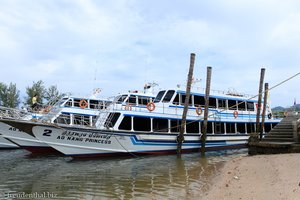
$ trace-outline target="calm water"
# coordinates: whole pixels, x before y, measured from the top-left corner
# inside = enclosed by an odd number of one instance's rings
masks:
[[[25,150],[2,150],[0,153],[0,199],[11,199],[18,197],[25,199],[26,195],[29,197],[41,199],[112,199],[199,199],[203,193],[210,185],[214,174],[216,174],[225,161],[234,157],[246,155],[247,151],[230,151],[219,153],[207,154],[207,158],[201,158],[200,153],[184,154],[179,159],[176,155],[160,156],[152,156],[132,158],[99,159],[87,160],[74,160],[68,157],[46,156],[33,156]]]

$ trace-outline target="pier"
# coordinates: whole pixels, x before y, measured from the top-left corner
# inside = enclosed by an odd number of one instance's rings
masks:
[[[290,112],[286,113],[286,117],[282,119],[282,121],[275,126],[267,135],[260,140],[258,138],[258,134],[252,134],[249,140],[249,155],[264,154],[290,153],[300,153],[300,113],[296,112]]]

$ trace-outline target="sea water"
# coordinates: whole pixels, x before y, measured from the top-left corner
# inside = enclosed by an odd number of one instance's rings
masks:
[[[235,157],[247,155],[247,151],[243,150],[236,151],[226,151],[209,153],[203,158],[200,153],[183,154],[179,157],[176,155],[152,156],[117,158],[96,159],[82,160],[75,160],[69,157],[57,156],[35,156],[24,150],[19,149],[17,150],[0,150],[0,199],[94,199],[183,199],[201,199],[202,194],[207,191],[212,183],[212,179],[219,173],[220,168],[226,161]]]

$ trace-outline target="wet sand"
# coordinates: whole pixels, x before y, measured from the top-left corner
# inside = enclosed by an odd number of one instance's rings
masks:
[[[300,154],[278,154],[274,155],[262,155],[241,157],[228,161],[216,176],[213,181],[213,183],[208,191],[203,194],[201,199],[216,200],[241,200],[239,199],[248,200],[264,200],[268,199],[285,200],[293,200],[300,199]]]

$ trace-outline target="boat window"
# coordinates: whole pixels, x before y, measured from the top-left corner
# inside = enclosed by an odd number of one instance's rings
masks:
[[[166,119],[158,119],[154,118],[153,121],[153,131],[156,132],[168,132],[168,120]]]
[[[205,100],[204,96],[198,96],[194,95],[194,103],[195,107],[205,106]]]
[[[228,100],[228,109],[231,110],[236,110],[237,106],[236,104],[236,100]]]
[[[129,96],[128,102],[131,104],[136,105],[136,96],[131,96],[133,95]]]
[[[255,132],[255,123],[246,123],[247,128],[246,126],[247,130],[246,128],[248,134],[253,133],[251,132]]]
[[[79,105],[81,100],[83,99],[74,99],[74,107],[80,107],[80,105]]]
[[[166,96],[165,94],[164,98],[162,102],[167,102],[165,103],[169,102],[170,102],[170,101],[173,96],[175,92],[174,90],[169,90],[168,92],[167,90]]]
[[[70,114],[60,114],[54,121],[54,123],[63,124],[70,124]]]
[[[150,118],[140,117],[134,117],[134,130],[137,131],[150,131],[151,129],[151,120]]]
[[[186,132],[189,133],[199,133],[199,122],[197,121],[187,121],[186,128]]]
[[[209,107],[212,108],[216,108],[216,98],[214,98],[210,97],[209,100]]]
[[[237,133],[245,133],[246,131],[245,123],[237,123]]]
[[[217,121],[215,122],[214,123],[214,133],[217,134],[224,134],[225,132],[225,124],[222,122]]]
[[[128,95],[122,95],[120,96],[119,96],[115,99],[117,99],[116,102],[117,103],[123,103],[126,99]]]
[[[212,133],[213,135],[213,122],[207,122],[207,133]],[[203,126],[204,125],[200,126],[203,127]]]
[[[184,105],[186,96],[185,94],[181,94],[181,100],[180,104],[183,105]],[[189,99],[189,104],[187,105],[192,106],[192,94]]]
[[[152,97],[143,97],[139,96],[138,99],[138,104],[141,105],[146,105],[150,102],[152,101]]]
[[[244,101],[237,101],[238,103],[238,110],[240,110],[245,111],[246,109],[246,102]]]
[[[171,120],[171,132],[180,132],[181,120]]]
[[[154,103],[160,102],[160,101],[165,93],[167,91],[160,91],[157,95],[155,99],[154,98]]]
[[[90,108],[93,109],[99,109],[99,105],[100,101],[96,100],[91,100],[89,101],[90,105]]]
[[[254,111],[254,103],[252,102],[247,102],[247,110],[250,111]]]
[[[125,116],[122,121],[120,125],[119,124],[119,129],[122,130],[131,130],[131,117],[129,116]]]
[[[235,128],[235,123],[226,123],[226,133],[230,133],[228,134],[232,133],[236,133]]]
[[[179,98],[179,94],[177,93],[173,101],[174,106],[175,105],[179,105],[179,101],[180,103]]]
[[[218,105],[219,109],[227,109],[226,106],[226,100],[224,99],[218,99]]]
[[[72,105],[72,99],[66,98],[61,99],[58,103],[57,101],[56,105],[60,106],[69,107],[73,106]]]
[[[73,124],[80,125],[86,125],[84,126],[90,125],[90,117],[85,115],[81,115],[75,114],[72,116],[74,116],[74,120]]]
[[[106,120],[104,124],[105,127],[112,127],[110,128],[114,127],[120,115],[120,113],[110,113]]]

